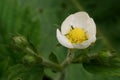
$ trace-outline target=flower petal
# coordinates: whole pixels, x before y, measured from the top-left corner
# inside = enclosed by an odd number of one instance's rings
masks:
[[[68,48],[73,48],[73,46],[64,35],[63,36],[59,30],[58,28],[57,30],[57,38],[59,42],[59,43]]]
[[[62,24],[61,29],[62,34],[67,34],[71,28],[71,26],[76,27],[80,27],[84,29],[86,28],[85,25],[86,27],[86,23],[89,18],[90,18],[88,14],[85,12],[78,12],[74,14],[72,14],[65,19]]]
[[[87,32],[88,38],[91,38],[92,36],[96,36],[96,26],[93,19],[91,18],[89,18],[86,25],[85,31]]]

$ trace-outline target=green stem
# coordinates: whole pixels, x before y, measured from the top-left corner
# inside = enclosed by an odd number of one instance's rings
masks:
[[[74,56],[74,53],[72,53],[72,50],[68,50],[68,53],[66,58],[61,65],[62,67],[62,71],[60,72],[55,80],[64,80],[65,76],[65,70],[67,66],[71,63]]]
[[[64,80],[65,76],[65,70],[64,70],[62,71],[58,74],[58,75],[55,80]]]
[[[71,62],[73,58],[74,54],[73,52],[72,54],[72,50],[68,50],[68,53],[66,58],[61,65],[63,68],[67,68],[65,67],[68,66]]]
[[[44,58],[36,54],[31,48],[27,47],[26,48],[27,53],[28,53],[36,57],[41,64],[52,69],[56,71],[61,71],[62,69],[63,68],[59,65],[48,60],[47,60]]]
[[[59,65],[50,61],[43,58],[42,59],[42,63],[41,64],[52,69],[53,70],[58,71],[62,71],[62,67]]]

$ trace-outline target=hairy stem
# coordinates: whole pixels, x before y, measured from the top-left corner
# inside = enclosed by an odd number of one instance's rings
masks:
[[[62,69],[62,71],[60,72],[55,80],[64,80],[65,76],[65,70],[67,66],[71,63],[74,56],[74,53],[72,53],[72,50],[68,50],[68,53],[66,58],[61,65]]]
[[[47,60],[44,58],[35,53],[31,48],[27,47],[26,46],[26,51],[30,54],[37,58],[41,64],[52,69],[56,71],[61,71],[62,70],[61,66],[48,60]]]
[[[66,58],[61,65],[63,68],[66,68],[71,62],[73,58],[74,54],[73,55],[72,50],[68,50],[68,53]]]
[[[41,59],[43,60],[41,64],[52,69],[56,71],[62,71],[62,67],[58,64],[52,62],[43,58]]]
[[[65,76],[65,70],[64,70],[62,71],[58,74],[58,75],[55,80],[64,80]]]

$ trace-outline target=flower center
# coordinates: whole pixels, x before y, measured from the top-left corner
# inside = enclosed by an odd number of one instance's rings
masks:
[[[87,36],[85,32],[82,28],[75,28],[71,29],[68,33],[67,35],[66,33],[66,36],[69,40],[71,43],[80,43],[86,40],[87,40]]]

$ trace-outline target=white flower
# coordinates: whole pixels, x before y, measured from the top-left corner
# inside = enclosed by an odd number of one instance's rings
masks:
[[[72,14],[66,18],[63,22],[61,26],[61,32],[58,28],[57,31],[57,38],[60,44],[68,48],[75,49],[73,48],[78,49],[82,49],[86,48],[92,44],[90,43],[92,43],[96,41],[96,26],[92,18],[90,17],[89,16],[86,12],[78,12],[74,14]]]

